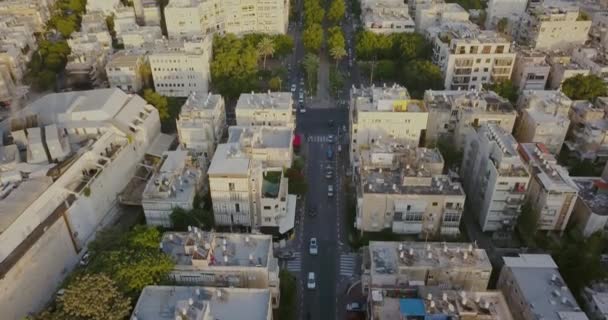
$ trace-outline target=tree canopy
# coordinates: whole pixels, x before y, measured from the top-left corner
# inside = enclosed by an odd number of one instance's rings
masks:
[[[258,70],[258,52],[254,44],[250,43],[231,34],[223,36],[216,35],[214,39],[213,50],[213,60],[211,64],[211,72],[212,82],[221,95],[231,98],[236,98],[243,92],[248,92],[257,89],[256,75]]]
[[[197,206],[191,210],[186,210],[178,207],[174,209],[170,216],[172,224],[172,229],[179,231],[187,231],[188,226],[195,226],[203,230],[210,230],[214,228],[215,224],[213,212]]]
[[[257,46],[258,54],[263,57],[263,66],[265,70],[266,68],[266,58],[273,55],[275,51],[274,43],[271,38],[265,37],[257,44]]]
[[[333,23],[337,23],[341,21],[345,13],[345,4],[344,0],[332,0],[327,14],[327,18]]]
[[[319,52],[323,42],[323,29],[321,25],[317,23],[315,23],[305,27],[302,36],[303,45],[307,52],[312,52],[317,53]]]
[[[302,65],[306,74],[307,81],[309,90],[312,91],[314,90],[314,84],[316,83],[317,73],[318,68],[320,63],[318,56],[312,53],[307,53],[303,60]]]
[[[519,92],[518,94],[518,89],[511,80],[508,80],[490,84],[485,86],[486,89],[493,91],[502,97],[508,99],[512,103],[516,103],[518,98]]]
[[[413,98],[422,98],[426,90],[439,90],[443,88],[443,77],[440,68],[428,60],[414,60],[404,64],[401,75],[401,82],[409,91]]]
[[[574,100],[586,100],[593,101],[597,97],[607,95],[607,89],[606,85],[602,79],[595,75],[581,75],[579,74],[564,81],[562,85],[562,90],[565,95]]]
[[[167,120],[170,116],[167,97],[160,94],[151,89],[145,89],[143,93],[143,97],[146,101],[157,109],[160,117],[161,121]]]
[[[341,28],[336,26],[337,27],[332,27],[328,29],[328,37],[327,41],[328,47],[330,51],[334,49],[335,48],[345,48],[345,39]]]
[[[304,0],[304,22],[305,26],[309,26],[315,24],[321,24],[323,20],[325,15],[325,11],[321,5],[319,0]]]
[[[294,42],[292,37],[288,35],[278,34],[279,35],[274,35],[272,38],[274,45],[275,53],[274,51],[275,56],[279,56],[278,57],[287,55],[291,53],[292,53],[294,46]]]
[[[114,281],[109,277],[103,274],[90,274],[77,277],[65,290],[64,295],[59,298],[59,309],[64,312],[67,316],[66,318],[98,320],[121,320],[127,318],[130,314],[131,304],[129,298],[124,296],[118,289]]]
[[[423,36],[417,33],[404,33],[382,34],[376,34],[370,31],[362,30],[356,36],[356,44],[355,48],[358,58],[362,60],[382,59],[399,60],[409,61],[415,59],[427,59],[431,53],[431,45]]]

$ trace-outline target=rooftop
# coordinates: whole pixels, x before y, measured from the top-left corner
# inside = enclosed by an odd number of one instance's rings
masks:
[[[578,178],[580,177],[573,177],[572,180],[578,189],[578,199],[582,200],[589,209],[595,214],[604,216],[608,215],[608,182],[607,182],[600,178],[592,177]]]
[[[478,134],[484,136],[491,142],[495,143],[495,149],[491,151],[489,157],[500,176],[517,177],[528,177],[529,174],[520,156],[517,152],[517,148],[518,144],[514,137],[496,124],[488,123],[490,124],[483,124],[478,130]]]
[[[197,92],[191,93],[182,107],[180,113],[180,119],[184,117],[196,117],[206,110],[214,110],[223,99],[220,94],[204,94]]]
[[[587,319],[581,311],[577,303],[560,274],[557,266],[550,255],[540,254],[520,254],[520,257],[503,257],[505,267],[510,268],[514,279],[519,287],[521,293],[533,312],[537,315],[539,319],[553,320],[576,319]]]
[[[241,109],[283,109],[292,110],[292,96],[291,92],[270,92],[270,91],[266,93],[242,93],[239,98],[236,106],[236,110]]]
[[[208,170],[208,176],[242,176],[248,174],[250,160],[248,155],[242,151],[238,143],[226,143],[218,145],[214,154]]]
[[[467,269],[474,268],[486,270],[492,270],[490,262],[485,250],[476,248],[470,243],[408,242],[388,242],[370,241],[369,248],[371,259],[371,270],[372,274],[397,274],[402,269]]]
[[[243,148],[262,149],[268,148],[277,149],[289,149],[291,146],[293,134],[292,129],[287,127],[247,126],[231,126],[229,129],[229,134],[228,143],[239,143]]]
[[[196,269],[201,269],[217,267],[267,267],[269,262],[269,256],[272,244],[272,240],[271,235],[226,233],[205,232],[193,227],[190,232],[168,232],[163,235],[161,242],[161,249],[175,260],[178,266],[191,266]]]
[[[572,105],[572,100],[567,97],[564,93],[558,90],[524,90],[519,100],[519,108],[522,109],[526,108],[543,110],[545,113],[552,114],[561,114],[567,116],[571,105]]]
[[[406,88],[397,85],[389,86],[385,86],[381,87],[374,87],[376,86],[357,88],[353,87],[351,91],[351,97],[358,112],[428,112],[423,102],[423,101],[411,99],[409,93]]]
[[[270,291],[265,289],[224,288],[169,286],[148,286],[143,289],[130,320],[160,320],[193,319],[207,320],[214,319],[239,319],[266,320],[271,312]]]
[[[137,66],[138,62],[141,62],[143,58],[143,55],[138,53],[134,53],[122,50],[113,55],[112,55],[110,59],[106,65],[106,69],[113,68],[133,67],[133,68]],[[139,70],[134,70],[135,73]]]
[[[537,178],[547,191],[568,192],[577,192],[576,186],[570,177],[568,171],[563,167],[557,164],[557,160],[549,151],[543,143],[520,143],[518,149],[518,150],[523,159],[529,167],[532,175]]]
[[[173,151],[166,151],[164,161],[159,170],[148,182],[142,196],[144,201],[150,201],[170,199],[175,199],[180,202],[189,201],[193,198],[197,190],[197,184],[201,177],[202,173],[197,163],[190,158],[187,151],[183,150],[177,150]]]
[[[440,91],[426,90],[424,98],[426,106],[430,109],[438,109],[449,110],[458,109],[465,112],[478,113],[486,113],[490,114],[497,113],[501,114],[506,113],[516,114],[514,107],[509,101],[492,91],[464,90],[444,90]]]

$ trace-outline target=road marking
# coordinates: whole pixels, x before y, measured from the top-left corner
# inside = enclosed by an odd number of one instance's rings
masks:
[[[300,252],[294,252],[294,259],[287,261],[287,270],[291,272],[298,273],[301,271],[301,257]]]
[[[308,136],[307,141],[309,143],[329,143],[329,136],[331,135],[310,135],[312,136]],[[335,137],[334,138],[335,140]]]
[[[353,254],[341,254],[340,257],[340,274],[341,276],[345,276],[352,277],[354,274],[355,268],[356,256]]]

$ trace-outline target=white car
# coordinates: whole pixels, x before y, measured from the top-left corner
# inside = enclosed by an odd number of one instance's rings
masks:
[[[313,237],[313,238],[310,239],[309,246],[309,253],[312,255],[317,255],[318,253],[318,248],[317,239]]]
[[[291,92],[295,93],[296,89],[296,85],[294,84],[292,84],[291,88]]]
[[[315,273],[313,272],[309,272],[308,275],[307,288],[310,289],[315,289],[316,287],[315,277]]]
[[[89,254],[87,250],[82,257],[79,263],[82,266],[87,266],[89,262]]]
[[[306,113],[306,109],[303,107],[300,108],[300,113]]]

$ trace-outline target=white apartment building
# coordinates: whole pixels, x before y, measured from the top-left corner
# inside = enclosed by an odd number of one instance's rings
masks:
[[[232,319],[271,320],[273,314],[269,289],[220,288],[183,286],[147,286],[143,290],[129,320],[145,319],[156,320],[195,319],[199,320]]]
[[[501,19],[505,18],[511,23],[517,23],[526,10],[528,2],[527,0],[489,0],[487,3],[486,16],[485,27],[488,29],[496,29],[496,25]]]
[[[162,40],[158,41],[154,44],[154,48],[148,55],[154,83],[155,91],[162,95],[172,97],[188,97],[192,92],[207,93],[210,79],[210,63],[212,54],[211,39],[210,35],[202,38],[195,38],[175,40]]]
[[[593,319],[598,319],[602,320],[608,318],[608,291],[606,287],[606,282],[603,283],[595,284],[590,287],[584,287],[582,297],[584,300],[584,306],[585,310],[589,316]]]
[[[7,0],[0,2],[0,16],[7,16],[14,17],[25,23],[29,24],[36,32],[42,32],[47,22],[51,15],[51,10],[56,0]]]
[[[551,67],[546,60],[546,55],[544,52],[525,49],[518,50],[512,75],[512,83],[518,88],[520,92],[526,90],[543,90],[546,88],[550,73]]]
[[[103,12],[107,16],[111,15],[115,10],[121,6],[121,0],[86,0],[86,11],[89,12],[95,11],[99,11]]]
[[[588,35],[592,22],[581,17],[579,8],[574,2],[562,1],[551,1],[529,9],[522,17],[515,33],[517,41],[521,44],[528,46],[534,49],[544,49],[548,50],[567,49],[583,45],[588,39]]]
[[[571,217],[571,224],[576,225],[577,227],[586,238],[596,232],[605,230],[608,226],[608,164],[601,177],[574,177],[572,178],[578,190],[578,196]]]
[[[563,232],[567,225],[576,201],[578,189],[565,168],[557,164],[556,159],[543,144],[537,143],[522,143],[519,147],[519,152],[528,168],[528,170],[531,174],[531,178],[526,198],[530,203],[532,207],[539,215],[539,219],[538,230],[558,231]]]
[[[134,8],[130,7],[119,7],[114,13],[114,30],[116,33],[117,39],[122,32],[133,29],[137,27],[136,16],[134,10]]]
[[[94,238],[98,229],[111,222],[116,211],[116,197],[136,171],[138,164],[159,135],[160,122],[157,110],[138,96],[128,95],[117,89],[95,90],[49,94],[15,113],[13,117],[1,123],[3,130],[11,133],[15,144],[3,146],[1,159],[3,196],[0,202],[0,275],[0,308],[5,319],[20,319],[45,307],[62,281],[77,264],[88,242]],[[21,158],[19,150],[25,150],[25,157]],[[44,135],[39,131],[45,129]]]
[[[232,33],[238,35],[250,33],[285,34],[287,30],[289,14],[289,1],[281,0],[263,0],[229,1],[212,0],[208,1],[196,0],[172,0],[164,9],[165,18],[168,34],[170,38],[194,35],[199,35]]]
[[[485,124],[475,131],[471,129],[466,139],[461,170],[461,174],[466,192],[468,205],[472,212],[478,213],[477,219],[482,231],[511,231],[516,224],[530,179],[530,175],[522,159],[517,151],[517,143],[510,133],[493,124]]]
[[[121,33],[118,37],[119,41],[124,45],[125,49],[148,49],[154,46],[154,43],[163,37],[161,28],[157,26],[145,26],[141,27],[137,26],[136,28],[125,31]]]
[[[572,61],[580,65],[584,68],[590,70],[590,74],[596,75],[601,78],[605,81],[608,81],[608,59],[606,58],[606,54],[602,48],[585,47],[583,48],[575,48],[572,52]]]
[[[193,285],[213,287],[230,287],[256,289],[269,289],[272,299],[271,306],[278,309],[280,301],[280,287],[278,259],[273,256],[273,244],[271,235],[204,232],[193,226],[189,232],[170,232],[163,234],[161,242],[161,249],[174,260],[176,264],[169,277],[180,285]]]
[[[444,165],[443,159],[438,149],[412,148],[396,144],[381,146],[372,145],[369,149],[360,151],[361,168],[355,172],[357,191],[357,215],[355,225],[357,229],[367,232],[376,232],[388,229],[397,234],[412,234],[424,238],[446,235],[451,236],[458,235],[460,222],[466,196],[461,185],[442,173]]]
[[[423,33],[429,28],[452,22],[460,22],[464,23],[469,21],[469,12],[456,3],[446,3],[442,1],[421,1],[422,3],[416,4],[415,8],[416,9],[410,12],[415,12],[415,16],[416,32]]]
[[[559,273],[558,267],[550,256],[545,254],[520,254],[519,257],[503,257],[504,265],[501,270],[497,286],[503,293],[515,319],[528,320],[544,319],[549,320],[562,320],[566,319],[583,320],[588,320],[587,316],[580,309],[572,293]]]
[[[34,34],[34,30],[30,24],[26,21],[21,20],[15,16],[0,16],[0,64],[7,66],[10,71],[11,75],[16,83],[20,83],[27,71],[27,66],[31,59],[33,53],[37,47],[37,43]]]
[[[201,95],[193,92],[188,98],[182,107],[177,122],[177,129],[180,145],[185,148],[196,154],[202,155],[206,162],[211,160],[218,144],[226,131],[226,116],[225,103],[223,97],[218,94],[213,94]]]
[[[518,108],[519,112],[514,135],[519,143],[541,143],[547,147],[552,154],[559,154],[566,137],[570,123],[568,115],[572,102],[567,96],[560,91],[531,90],[527,90],[522,92],[518,102]]]
[[[481,89],[484,84],[506,81],[510,79],[515,61],[516,53],[511,52],[511,43],[506,39],[492,31],[480,31],[478,27],[469,21],[465,23],[448,23],[437,27],[433,27],[426,30],[427,37],[433,42],[433,60],[441,69],[444,76],[444,88],[453,90],[460,89]]]
[[[156,0],[133,0],[134,13],[137,19],[139,25],[152,26],[156,26],[160,25],[160,9],[159,5]]]
[[[107,54],[112,52],[112,40],[108,31],[101,31],[97,33],[73,32],[70,38],[66,40],[71,50],[71,55],[98,55]]]
[[[467,91],[453,90],[436,91],[426,90],[424,100],[429,112],[429,116],[425,140],[427,145],[434,145],[441,139],[447,139],[459,150],[463,149],[468,129],[478,127],[485,123],[493,123],[499,126],[507,132],[512,132],[516,119],[517,113],[510,102],[491,91],[481,91],[471,90]]]
[[[121,51],[111,56],[105,67],[106,75],[110,86],[119,88],[126,92],[138,92],[142,90],[145,82],[141,70],[147,63],[146,57],[142,54],[135,52],[125,51]]]
[[[295,107],[293,103],[293,95],[289,92],[269,92],[265,93],[243,93],[240,95],[235,108],[236,122],[238,126],[283,126],[295,128]]]
[[[423,101],[411,99],[407,89],[400,86],[394,85],[390,87],[373,87],[352,88],[350,93],[349,128],[351,140],[350,160],[353,167],[359,166],[359,151],[385,139],[391,139],[412,147],[418,146],[423,132],[426,128],[428,117],[428,112]]]
[[[174,209],[179,208],[183,209],[187,211],[193,209],[194,200],[203,183],[203,169],[197,158],[190,156],[187,150],[177,150],[166,152],[159,170],[148,182],[142,194],[142,203],[147,225],[160,226],[169,228],[173,225],[170,216]]]
[[[362,16],[362,21],[365,29],[378,34],[386,34],[402,32],[414,32],[415,24],[408,11],[408,5],[401,1],[385,0],[380,2],[368,0],[361,2]]]
[[[440,242],[392,242],[370,241],[369,246],[364,249],[362,265],[362,288],[365,293],[383,290],[386,294],[398,294],[412,288],[419,287],[440,287],[444,289],[450,289],[470,291],[486,291],[492,267],[485,250],[474,247],[472,243]]]
[[[608,158],[608,99],[604,97],[597,97],[595,104],[585,101],[578,101],[573,104],[569,113],[569,117],[572,124],[572,129],[569,134],[565,144],[571,155],[581,160],[599,161],[602,162]]]
[[[238,226],[273,234],[282,235],[293,229],[295,221],[295,214],[296,196],[288,194],[288,180],[283,173],[284,168],[290,168],[293,158],[293,148],[292,144],[293,128],[276,126],[268,127],[243,127],[237,126],[229,128],[229,137],[227,143],[218,145],[208,170],[209,184],[216,225],[225,226]]]

